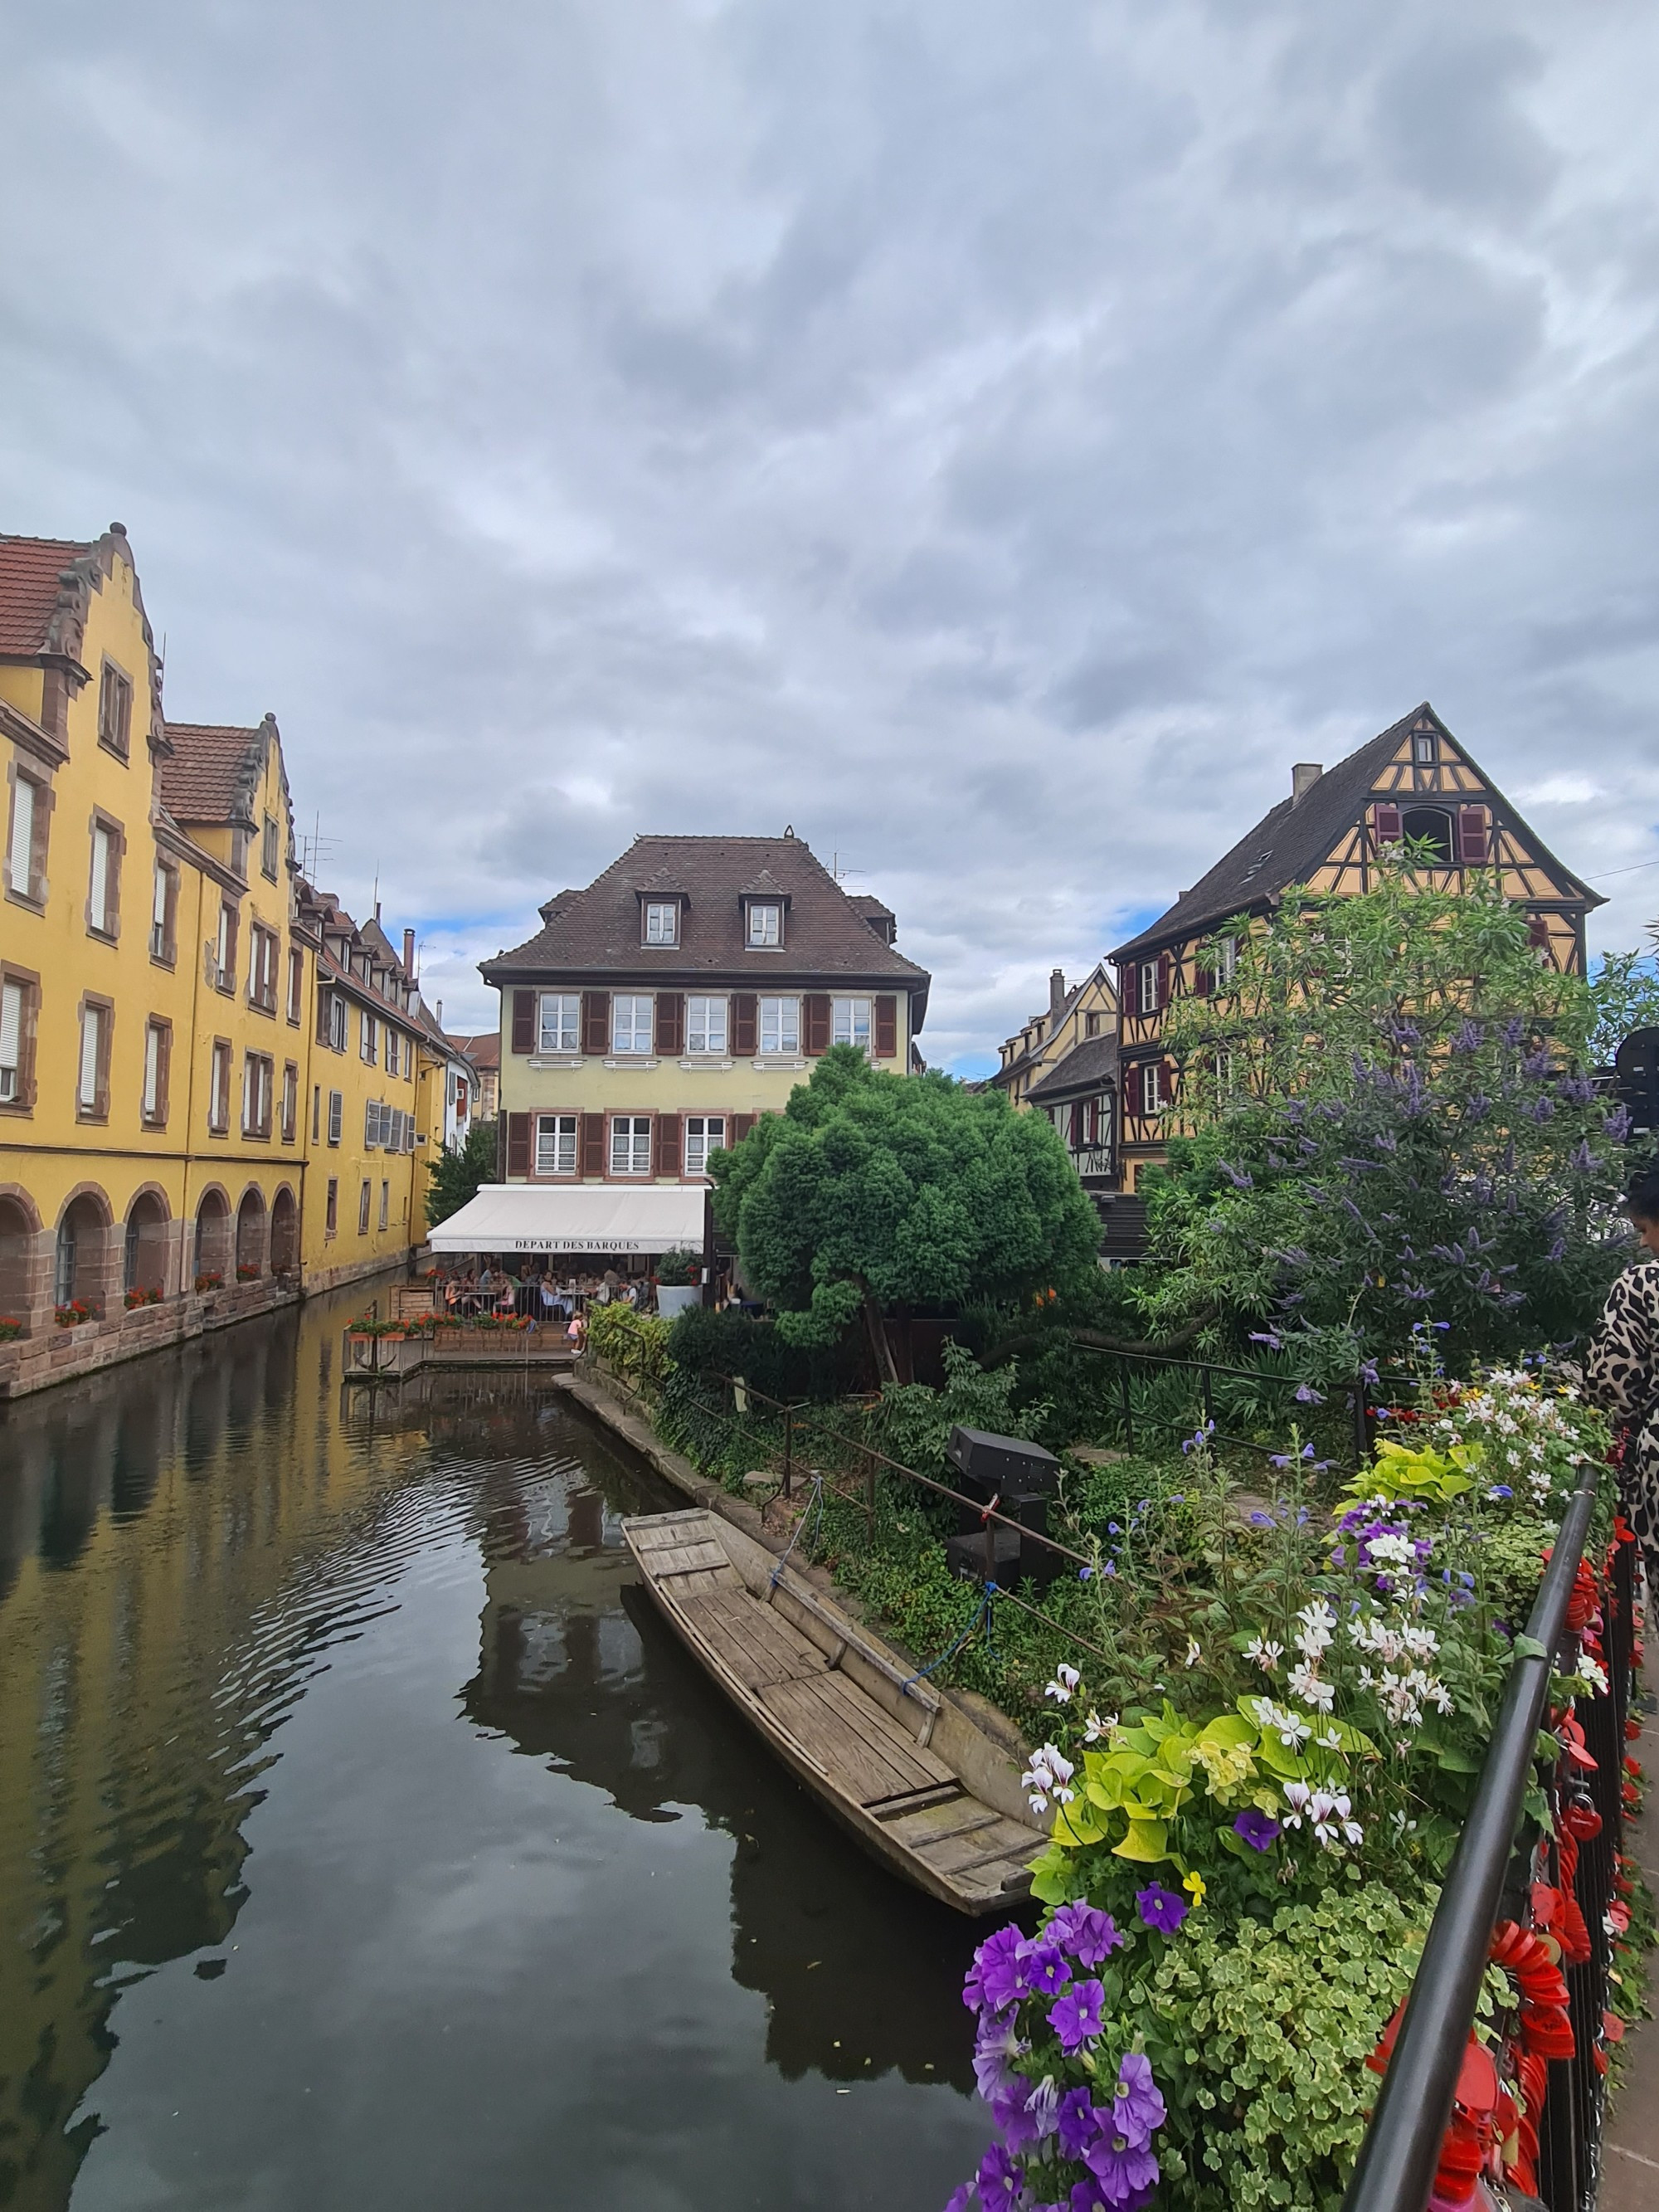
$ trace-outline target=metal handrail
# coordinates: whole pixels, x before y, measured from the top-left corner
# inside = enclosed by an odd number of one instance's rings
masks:
[[[1474,1798],[1433,1917],[1379,2097],[1345,2197],[1343,2212],[1423,2212],[1428,2202],[1483,1979],[1545,1705],[1553,1661],[1589,1528],[1600,1470],[1589,1462],[1565,1515],[1525,1634],[1536,1647],[1515,1656]]]

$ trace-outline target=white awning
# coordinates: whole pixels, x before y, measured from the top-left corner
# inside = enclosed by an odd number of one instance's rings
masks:
[[[701,1184],[628,1187],[614,1184],[509,1184],[483,1187],[468,1204],[428,1232],[428,1243],[434,1251],[502,1254],[510,1252],[586,1255],[658,1255],[676,1248],[701,1250],[703,1243],[706,1187]]]

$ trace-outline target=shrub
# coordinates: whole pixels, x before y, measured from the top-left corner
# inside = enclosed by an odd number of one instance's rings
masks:
[[[701,1280],[702,1263],[701,1255],[686,1249],[675,1249],[662,1254],[657,1267],[656,1274],[659,1285],[670,1287],[684,1287],[696,1284]]]

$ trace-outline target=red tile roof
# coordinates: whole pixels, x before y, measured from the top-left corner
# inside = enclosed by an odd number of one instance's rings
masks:
[[[13,536],[0,536],[0,653],[32,655],[43,650],[60,593],[62,572],[77,559],[84,558],[93,549],[86,543]]]
[[[447,1041],[479,1071],[498,1069],[500,1065],[500,1038],[498,1030],[475,1036],[450,1036]]]
[[[173,753],[160,763],[161,800],[176,821],[185,825],[227,824],[240,817],[244,810],[238,799],[252,787],[259,771],[263,729],[181,724],[169,721],[167,726]]]

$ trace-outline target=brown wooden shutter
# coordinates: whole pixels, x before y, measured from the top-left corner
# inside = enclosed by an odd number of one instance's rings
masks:
[[[155,1120],[165,1122],[168,1114],[172,1026],[170,1023],[157,1027]]]
[[[233,988],[237,971],[238,952],[240,933],[240,908],[228,906],[227,957],[227,969]]]
[[[735,994],[732,1000],[732,1029],[733,1054],[738,1057],[754,1056],[758,1050],[757,996],[751,994]]]
[[[531,1054],[536,1049],[536,994],[529,989],[515,989],[512,995],[511,1050],[518,1054]]]
[[[1202,957],[1195,959],[1193,987],[1195,996],[1212,996],[1215,987],[1215,974],[1213,969],[1205,963]]]
[[[580,1172],[584,1176],[602,1176],[605,1170],[605,1118],[603,1113],[582,1113],[580,1117]]]
[[[603,991],[586,991],[582,994],[582,1051],[585,1055],[603,1057],[610,1048],[610,994]]]
[[[658,993],[655,1000],[655,1046],[659,1055],[678,1057],[684,1050],[684,998],[680,993]]]
[[[317,994],[317,1018],[316,1042],[325,1046],[329,1042],[330,1030],[330,1008],[331,995],[331,990],[319,985]]]
[[[896,998],[889,994],[878,996],[874,1001],[875,1058],[891,1059],[897,1055]]]
[[[1488,859],[1488,835],[1486,810],[1483,807],[1464,807],[1459,815],[1459,857],[1463,865],[1483,866]]]
[[[1374,838],[1377,845],[1398,843],[1401,837],[1401,811],[1397,805],[1378,803],[1372,809]]]
[[[832,1012],[831,1001],[828,995],[814,994],[806,995],[803,1001],[805,1054],[808,1056],[821,1056],[830,1048]]]
[[[1157,971],[1157,1006],[1160,1011],[1169,1005],[1171,995],[1171,957],[1167,951],[1158,955]]]
[[[655,1173],[665,1176],[678,1176],[682,1171],[682,1122],[678,1113],[661,1113],[656,1118],[656,1152]]]
[[[1073,1103],[1070,1114],[1070,1138],[1071,1148],[1075,1151],[1083,1149],[1085,1140],[1085,1102],[1079,1100]]]
[[[1550,943],[1550,933],[1548,918],[1541,914],[1533,914],[1528,916],[1528,941],[1530,947],[1547,950]]]
[[[507,1118],[507,1174],[510,1176],[529,1175],[531,1141],[531,1115],[526,1112],[509,1113]]]
[[[751,1132],[758,1117],[754,1113],[738,1113],[731,1117],[731,1143],[734,1146],[742,1142]]]

